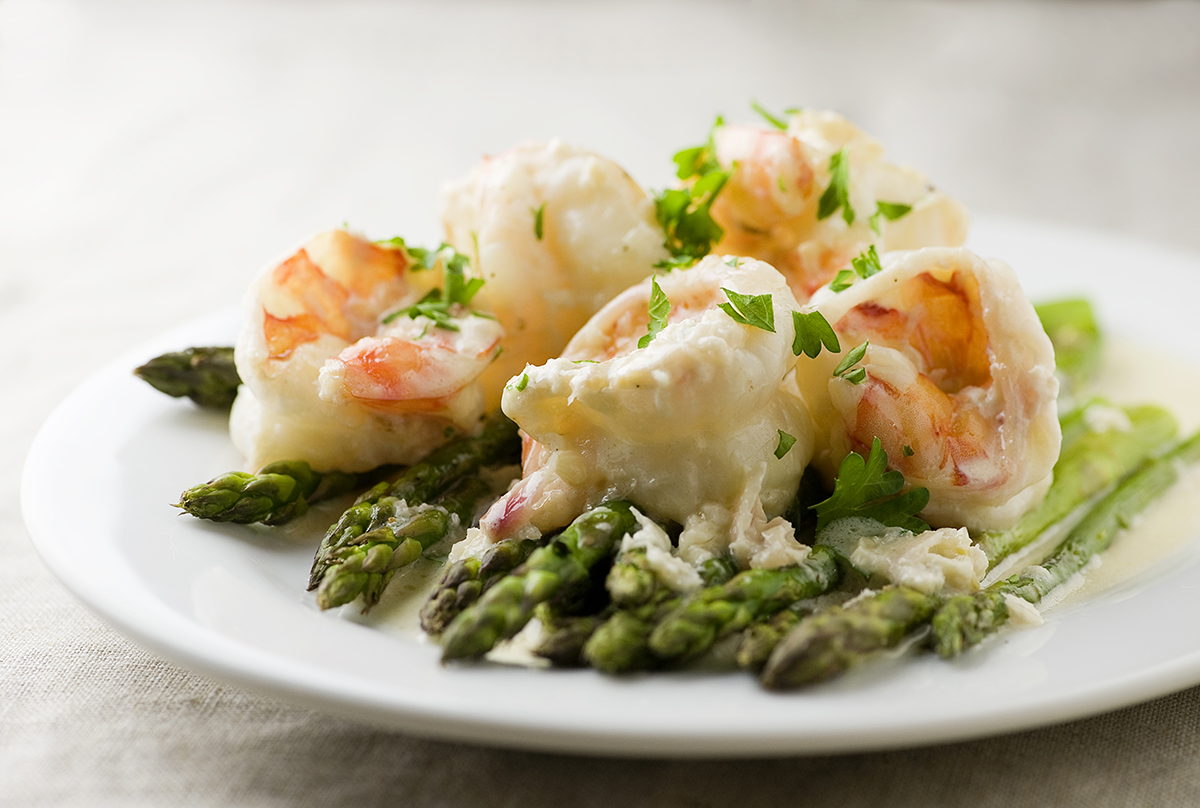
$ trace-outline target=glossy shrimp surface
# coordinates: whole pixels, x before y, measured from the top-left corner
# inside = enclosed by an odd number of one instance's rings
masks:
[[[804,302],[863,250],[874,243],[878,251],[961,245],[966,237],[969,217],[961,204],[931,186],[923,173],[886,162],[882,145],[836,113],[806,110],[793,116],[786,131],[746,126],[719,126],[712,136],[717,160],[732,175],[712,206],[712,216],[726,231],[715,251],[750,255],[770,263],[786,275],[797,299]],[[820,199],[833,181],[830,169],[831,157],[841,151],[845,162],[850,216],[845,204],[821,217]],[[879,203],[909,207],[902,215],[896,207],[888,208],[894,219],[877,212]]]
[[[234,355],[243,383],[231,415],[231,435],[253,469],[275,460],[304,459],[318,469],[365,470],[389,463],[413,463],[456,431],[474,431],[484,410],[484,393],[477,379],[497,354],[503,330],[495,320],[452,310],[451,329],[441,327],[426,317],[399,316],[386,323],[389,314],[416,303],[436,279],[430,270],[415,271],[405,249],[377,244],[343,230],[331,230],[312,237],[295,254],[263,271],[247,294],[245,324]]]
[[[674,271],[656,278],[671,304],[667,325],[644,347],[637,347],[649,324],[650,279],[631,288],[607,305],[572,339],[562,357],[529,368],[504,390],[504,409],[528,435],[522,480],[485,515],[480,526],[489,539],[497,540],[531,528],[542,533],[563,526],[587,508],[614,497],[629,498],[650,515],[685,525],[680,555],[692,562],[732,549],[746,565],[782,564],[804,552],[787,528],[780,537],[769,532],[785,520],[774,520],[792,500],[813,445],[808,413],[795,394],[780,389],[792,381],[792,312],[797,307],[782,276],[763,262],[709,257],[691,269]],[[748,295],[771,295],[775,333],[739,323],[718,306],[729,301],[723,288]],[[776,458],[781,431],[797,438],[790,450]]]
[[[831,478],[848,452],[866,453],[877,436],[888,454],[889,466],[902,472],[910,485],[928,487],[931,501],[923,514],[932,524],[980,529],[1005,528],[1042,497],[1060,446],[1052,347],[1012,271],[999,261],[984,261],[963,248],[931,248],[884,255],[883,270],[839,293],[823,288],[809,303],[831,323],[842,345],[842,355],[824,353],[815,361],[797,365],[797,379],[813,414],[818,439],[814,463]],[[859,367],[866,371],[862,382],[831,375],[841,356],[866,341],[870,344]]]
[[[482,308],[497,315],[508,336],[503,354],[487,373],[489,387],[495,391],[495,405],[505,382],[529,363],[538,364],[557,355],[590,317],[618,293],[652,274],[654,263],[666,257],[652,199],[616,164],[590,152],[556,141],[524,143],[508,151],[485,159],[468,177],[449,186],[444,193],[443,221],[449,243],[472,260],[475,274],[487,281],[477,299]]]

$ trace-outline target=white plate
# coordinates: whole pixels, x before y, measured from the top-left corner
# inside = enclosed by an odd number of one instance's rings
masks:
[[[1200,621],[1180,618],[1200,614],[1200,573],[1193,542],[1185,552],[1090,602],[1051,611],[1043,628],[1007,634],[951,665],[926,655],[882,664],[813,690],[782,695],[763,692],[749,675],[678,673],[615,679],[584,671],[531,670],[490,665],[443,668],[435,646],[318,611],[305,587],[313,546],[290,531],[251,530],[180,517],[170,505],[181,490],[240,463],[225,435],[222,419],[156,393],[131,375],[131,367],[160,352],[198,344],[231,343],[237,320],[231,311],[174,331],[107,367],[75,391],[50,417],[29,455],[23,482],[24,516],[39,552],[61,581],[99,615],[146,646],[188,668],[290,701],[422,735],[548,750],[637,755],[762,755],[863,750],[966,738],[1041,725],[1108,710],[1200,683]],[[986,256],[1002,257],[1017,269],[1034,297],[1087,290],[1112,330],[1183,354],[1200,350],[1192,309],[1200,283],[1200,263],[1189,256],[1093,234],[1016,222],[992,221],[978,225],[971,245]]]

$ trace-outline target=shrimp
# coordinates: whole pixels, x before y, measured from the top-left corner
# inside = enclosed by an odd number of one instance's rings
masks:
[[[719,126],[712,135],[716,160],[732,174],[711,208],[714,220],[726,231],[714,250],[750,255],[770,263],[786,275],[798,300],[805,301],[868,246],[875,245],[878,251],[964,244],[969,218],[962,204],[932,187],[919,171],[886,163],[882,146],[841,116],[831,112],[804,111],[792,116],[786,132],[747,126]],[[841,151],[846,173],[847,202],[821,217],[821,198],[832,183],[831,158]]]
[[[309,239],[293,256],[262,271],[246,296],[244,325],[234,355],[243,383],[231,414],[231,439],[254,469],[276,460],[305,459],[318,469],[365,470],[389,463],[411,464],[445,441],[448,433],[476,431],[484,409],[485,395],[477,379],[495,357],[504,331],[498,322],[451,306],[447,329],[425,316],[386,317],[413,304],[433,286],[435,272],[414,269],[410,254],[402,247],[374,243],[343,230],[328,230]]]
[[[1061,441],[1056,409],[1057,384],[1052,346],[1013,272],[1000,261],[984,261],[963,248],[928,248],[883,255],[881,271],[841,292],[822,288],[808,304],[827,319],[840,339],[843,354],[859,344],[870,342],[861,366],[867,373],[860,383],[830,374],[842,356],[826,354],[797,366],[797,381],[812,411],[817,433],[814,462],[830,479],[848,452],[866,453],[877,436],[888,455],[889,466],[902,472],[910,485],[928,487],[931,500],[922,515],[933,524],[981,530],[1007,527],[1039,500],[1048,486]]]
[[[486,513],[479,526],[489,542],[526,532],[546,532],[565,525],[589,507],[611,498],[629,498],[650,515],[685,525],[680,555],[692,564],[732,548],[746,564],[790,564],[805,553],[780,515],[793,498],[812,451],[812,429],[807,412],[795,392],[781,393],[780,387],[791,383],[794,300],[782,275],[762,261],[708,257],[692,268],[661,275],[655,280],[671,302],[667,325],[643,348],[637,343],[648,331],[651,278],[629,289],[601,309],[570,342],[562,356],[526,370],[504,390],[503,407],[528,436],[523,461],[524,478]],[[747,295],[771,295],[775,332],[739,323],[718,306],[729,301],[722,287]],[[779,452],[781,431],[796,439],[789,451]]]
[[[538,364],[558,354],[589,317],[621,291],[650,275],[655,263],[667,257],[652,200],[618,165],[590,152],[555,141],[527,142],[482,162],[469,177],[445,189],[442,218],[449,244],[470,257],[476,273],[487,281],[478,296],[479,305],[497,316],[509,336],[503,355],[485,375],[497,405],[503,384],[529,363]]]

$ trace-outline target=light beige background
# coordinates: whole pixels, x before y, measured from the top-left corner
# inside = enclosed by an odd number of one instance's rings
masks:
[[[1200,689],[1065,726],[943,747],[830,758],[681,762],[560,757],[439,743],[369,729],[241,692],[175,668],[125,640],[83,610],[41,564],[28,541],[17,505],[20,469],[31,439],[50,409],[100,364],[162,330],[238,300],[250,274],[316,229],[345,222],[379,238],[401,233],[421,243],[436,240],[439,183],[522,139],[558,135],[614,157],[647,187],[666,186],[674,150],[702,139],[715,114],[748,119],[751,98],[775,109],[797,105],[841,109],[977,212],[1030,218],[1118,233],[1200,253],[1200,4],[1132,2],[574,3],[93,2],[0,0],[0,345],[0,733],[0,806],[634,805],[1072,805],[1193,804],[1200,802]],[[1130,294],[1156,292],[1152,266],[1129,267]],[[64,469],[64,516],[87,531],[87,514],[70,514],[70,487],[87,484]]]

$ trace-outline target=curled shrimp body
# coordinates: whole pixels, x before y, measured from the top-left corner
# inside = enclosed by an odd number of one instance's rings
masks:
[[[780,393],[796,360],[791,351],[794,301],[782,276],[767,264],[749,259],[729,263],[712,255],[690,269],[673,271],[656,279],[671,304],[667,325],[643,348],[637,344],[647,332],[652,287],[650,278],[622,293],[595,315],[569,343],[562,357],[528,368],[504,390],[503,407],[527,435],[523,479],[481,519],[481,530],[493,541],[531,528],[543,533],[565,525],[587,508],[614,497],[630,499],[649,514],[685,525],[681,554],[690,562],[723,552],[734,542],[746,563],[772,563],[768,557],[799,549],[789,530],[773,548],[764,548],[761,535],[791,501],[812,449],[809,415],[795,393]],[[722,287],[747,295],[771,295],[775,332],[739,323],[718,306],[729,301]],[[777,458],[781,430],[796,439],[791,449]]]
[[[588,318],[622,290],[650,275],[656,262],[666,257],[652,199],[616,164],[593,153],[555,141],[526,143],[484,160],[467,178],[446,188],[442,216],[449,244],[471,258],[475,273],[487,281],[477,299],[481,308],[496,314],[508,334],[505,350],[486,376],[498,399],[501,386],[528,363],[537,364],[557,355]]]
[[[318,469],[365,470],[389,463],[412,463],[445,441],[448,431],[475,431],[484,409],[484,394],[477,380],[496,354],[503,331],[497,321],[451,309],[448,329],[423,316],[400,316],[385,324],[388,314],[417,302],[436,279],[430,270],[415,271],[406,249],[377,244],[343,230],[331,230],[312,237],[293,255],[261,273],[246,296],[244,325],[234,355],[243,383],[231,414],[231,436],[252,468],[283,459],[305,459]]]
[[[797,365],[797,378],[817,425],[817,450],[813,461],[831,478],[847,453],[854,450],[865,456],[876,436],[888,454],[889,466],[902,472],[910,485],[928,487],[931,501],[922,515],[933,524],[981,530],[1006,527],[1039,501],[1048,483],[1060,446],[1053,349],[1013,272],[1000,261],[984,261],[963,248],[931,248],[883,255],[881,271],[841,292],[821,289],[809,303],[829,321],[842,344],[842,355],[822,353],[815,361]],[[866,376],[860,383],[831,374],[840,358],[863,341],[870,344],[860,365]]]
[[[932,186],[921,172],[886,162],[882,145],[837,113],[807,110],[792,116],[786,131],[744,126],[721,126],[712,134],[717,161],[732,174],[711,208],[713,217],[726,231],[715,251],[735,251],[768,261],[786,275],[798,300],[805,301],[868,246],[875,245],[878,251],[963,245],[969,222],[964,206]],[[821,199],[834,181],[830,162],[840,151],[846,199],[831,211],[821,209]]]

